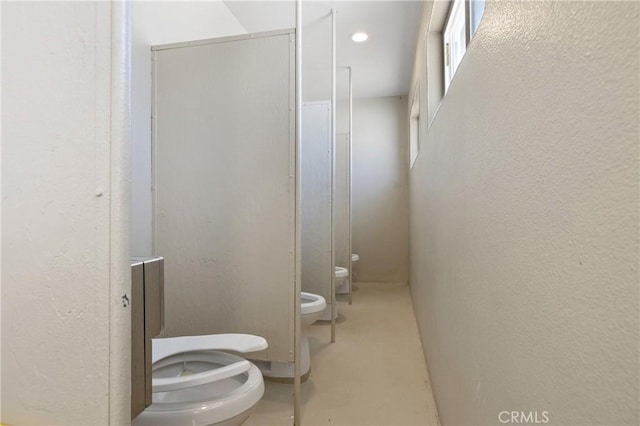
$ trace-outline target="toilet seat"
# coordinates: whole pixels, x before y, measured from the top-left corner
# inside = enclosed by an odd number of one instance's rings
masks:
[[[221,335],[187,336],[173,338],[153,339],[153,353],[152,404],[133,420],[133,425],[138,426],[147,425],[166,426],[179,424],[204,425],[235,423],[234,419],[246,418],[264,394],[264,382],[259,369],[248,361],[238,356],[213,349],[229,350],[237,352],[251,352],[268,348],[266,340],[261,337],[241,334],[219,334]]]
[[[152,393],[174,391],[202,385],[219,381],[239,375],[250,369],[251,363],[243,359],[238,357],[238,359],[227,365],[198,373],[181,376],[162,378],[156,378],[152,379]],[[180,358],[184,360],[184,355]]]
[[[220,334],[205,335],[152,339],[152,364],[160,360],[169,356],[180,353],[202,350],[221,350],[232,351],[242,353],[253,352],[263,350],[268,348],[268,343],[263,337],[247,334],[226,333]]]

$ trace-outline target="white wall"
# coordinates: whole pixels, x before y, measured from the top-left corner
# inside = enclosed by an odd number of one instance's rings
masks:
[[[384,97],[382,98],[356,99],[353,103],[353,134],[352,185],[352,241],[353,252],[359,254],[360,260],[355,268],[355,281],[384,282],[408,282],[408,146],[407,137],[408,129],[406,97]],[[348,104],[341,101],[338,105],[337,129],[339,133],[348,133]]]
[[[638,300],[639,146],[639,4],[635,2],[487,2],[486,14],[429,129],[423,120],[421,151],[411,174],[411,289],[442,424],[498,424],[498,413],[504,410],[545,411],[553,424],[638,424],[638,376],[639,311]],[[424,32],[417,48],[414,84],[425,77]],[[424,90],[421,105],[427,105]]]
[[[141,256],[152,255],[151,137],[151,46],[176,42],[196,40],[247,33],[221,0],[205,1],[164,2],[160,1],[134,1],[132,8],[133,42],[132,55],[132,126],[133,145],[132,160],[133,164],[132,205],[132,254]]]
[[[2,393],[0,422],[7,424],[87,425],[96,424],[127,424],[130,418],[130,309],[120,298],[130,290],[129,229],[128,83],[129,9],[125,3],[75,2],[2,2],[2,261]]]

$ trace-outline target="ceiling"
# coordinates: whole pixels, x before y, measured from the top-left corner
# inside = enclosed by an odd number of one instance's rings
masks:
[[[330,100],[331,90],[330,82],[331,64],[331,9],[336,9],[337,67],[351,66],[353,75],[353,86],[354,98],[363,98],[404,95],[408,93],[413,66],[416,41],[422,14],[423,1],[303,1],[303,97],[305,101]],[[295,1],[248,1],[226,0],[225,4],[249,33],[268,31],[295,27]],[[337,74],[337,98],[346,98],[348,94],[348,72],[340,67]],[[362,44],[351,41],[351,34],[361,31],[366,32],[370,38]]]

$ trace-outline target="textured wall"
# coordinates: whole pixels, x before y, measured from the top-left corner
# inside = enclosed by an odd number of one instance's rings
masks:
[[[129,143],[128,130],[129,9],[125,3],[87,2],[3,2],[2,7],[2,277],[2,382],[2,424],[92,425],[125,424],[130,420],[130,334],[130,310],[121,298],[130,289],[129,242]]]
[[[638,243],[639,40],[639,3],[633,2],[488,2],[484,19],[429,129],[423,121],[422,149],[411,173],[411,287],[442,424],[497,424],[500,410],[547,411],[552,424],[639,424],[638,409],[638,312]],[[414,83],[425,76],[424,45],[418,45]]]
[[[360,255],[360,260],[355,268],[355,281],[388,282],[408,282],[408,144],[407,140],[408,122],[406,115],[406,99],[399,97],[382,97],[384,98],[355,99],[353,105],[352,210],[352,251]],[[342,101],[338,106],[337,128],[339,133],[348,132],[348,104]]]
[[[139,256],[152,255],[151,137],[151,46],[170,43],[219,37],[247,33],[222,1],[214,1],[134,1],[132,7],[132,135],[133,139],[132,152],[133,173],[132,178],[132,254]]]

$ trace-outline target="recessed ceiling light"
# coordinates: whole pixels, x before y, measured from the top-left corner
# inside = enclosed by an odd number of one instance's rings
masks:
[[[363,42],[367,40],[368,39],[368,35],[366,33],[362,32],[358,32],[352,35],[352,40],[355,42]]]

